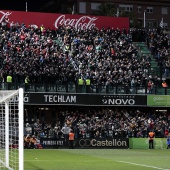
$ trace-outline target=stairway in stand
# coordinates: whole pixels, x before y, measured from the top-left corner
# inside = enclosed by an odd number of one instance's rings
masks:
[[[150,56],[151,60],[151,69],[149,73],[149,75],[153,76],[157,75],[156,76],[160,77],[160,69],[157,62],[154,57],[151,53],[147,46],[148,45],[144,42],[134,42],[133,44],[137,47],[138,51],[138,55],[139,57],[142,56]]]
[[[160,77],[160,69],[157,62],[154,57],[151,53],[147,46],[148,45],[144,42],[133,42],[133,44],[137,47],[138,51],[138,57],[144,56],[148,56],[149,55],[151,59],[151,70],[149,72],[148,76],[151,75],[152,77],[156,76]],[[160,83],[157,90],[157,94],[162,95],[166,94],[165,93],[165,89],[163,87],[162,89],[161,83]],[[167,90],[167,94],[170,94],[170,90],[169,87]]]

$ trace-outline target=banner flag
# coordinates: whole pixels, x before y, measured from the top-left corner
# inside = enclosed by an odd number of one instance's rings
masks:
[[[160,27],[163,28],[163,17],[160,23]]]

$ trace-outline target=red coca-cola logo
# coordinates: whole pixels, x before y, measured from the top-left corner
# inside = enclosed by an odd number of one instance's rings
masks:
[[[99,18],[95,17],[83,16],[77,19],[69,19],[71,18],[66,19],[65,15],[62,15],[58,17],[55,22],[55,28],[57,28],[61,25],[75,27],[77,29],[82,29],[82,30],[86,29],[90,29],[96,26],[96,23],[93,22],[95,21]]]
[[[13,13],[11,12],[6,12],[0,11],[0,13],[1,15],[2,13],[2,17],[0,14],[0,22],[1,23],[5,17],[7,17]]]

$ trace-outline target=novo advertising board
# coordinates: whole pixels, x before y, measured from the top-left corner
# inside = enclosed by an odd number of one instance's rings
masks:
[[[49,13],[31,12],[11,11],[4,10],[0,10],[0,23],[7,16],[9,19],[9,24],[12,22],[17,23],[15,22],[23,23],[27,26],[31,24],[35,24],[39,27],[43,24],[46,28],[55,29],[59,27],[61,25],[74,27],[77,29],[91,29],[92,27],[96,27],[99,29],[104,28],[102,27],[109,28],[107,27],[114,28],[119,28],[121,31],[124,27],[127,30],[129,30],[129,18],[125,17],[107,17],[101,16],[81,15],[61,14]]]
[[[146,95],[91,95],[90,99],[89,100],[91,105],[95,105],[110,106],[146,106],[146,102],[147,100]]]
[[[170,95],[148,95],[147,98],[147,106],[154,106],[169,107],[170,105]]]
[[[24,100],[25,104],[34,105],[82,105],[101,106],[146,106],[147,96],[145,95],[113,95],[87,94],[82,94],[72,93],[74,94],[66,93],[41,93],[35,92],[37,93],[25,93],[24,96]]]

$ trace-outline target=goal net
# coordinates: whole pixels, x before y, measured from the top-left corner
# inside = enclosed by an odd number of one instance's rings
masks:
[[[23,151],[24,153],[23,144],[23,139],[24,135],[23,130],[23,111],[24,107],[23,98],[23,89],[19,88],[21,89],[16,90],[2,91],[0,91],[0,169],[3,170],[24,170]]]

